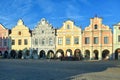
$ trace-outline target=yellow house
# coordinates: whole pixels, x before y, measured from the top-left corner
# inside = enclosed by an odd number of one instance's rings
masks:
[[[11,31],[10,37],[11,41],[11,54],[10,52],[11,57],[15,58],[16,57],[16,53],[17,53],[17,57],[20,58],[21,58],[24,53],[26,53],[27,57],[29,54],[29,50],[31,46],[31,34],[29,28],[25,26],[22,20],[20,19],[17,23],[17,24]]]
[[[74,22],[70,20],[68,20],[64,22],[62,27],[61,28],[57,30],[56,43],[56,57],[59,57],[63,56],[67,57],[74,56],[78,56],[82,57],[82,53],[80,52],[82,52],[82,48],[81,45],[82,47],[81,43],[82,45],[81,38],[82,40],[81,32],[81,28],[78,27],[74,25]]]

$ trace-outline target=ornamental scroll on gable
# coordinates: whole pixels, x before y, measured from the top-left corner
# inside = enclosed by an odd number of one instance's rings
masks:
[[[23,21],[20,19],[17,24],[18,25],[23,25]]]

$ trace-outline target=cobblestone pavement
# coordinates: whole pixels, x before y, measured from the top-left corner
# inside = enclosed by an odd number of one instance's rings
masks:
[[[0,59],[0,80],[119,80],[120,78],[119,73],[120,75],[120,61],[70,61],[48,60],[16,60],[9,59],[5,60],[6,59]]]

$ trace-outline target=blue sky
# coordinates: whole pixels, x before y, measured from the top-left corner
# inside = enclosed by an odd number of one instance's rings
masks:
[[[60,28],[63,24],[63,22],[69,19],[74,21],[76,26],[81,26],[83,30],[86,26],[88,26],[90,22],[90,18],[92,18],[96,15],[103,18],[103,24],[110,26],[110,28],[112,28],[114,24],[120,22],[120,0],[0,0],[0,23],[4,25],[5,27],[10,29],[14,27],[19,19],[23,19],[25,25],[29,27],[31,29],[33,29],[41,19],[42,18],[46,18],[50,24],[51,23],[55,28]]]

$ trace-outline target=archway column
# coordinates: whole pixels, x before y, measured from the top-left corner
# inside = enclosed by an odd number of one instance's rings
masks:
[[[98,59],[98,60],[102,60],[102,50],[99,50]]]
[[[93,58],[93,51],[94,50],[90,49],[90,60],[94,59]]]

